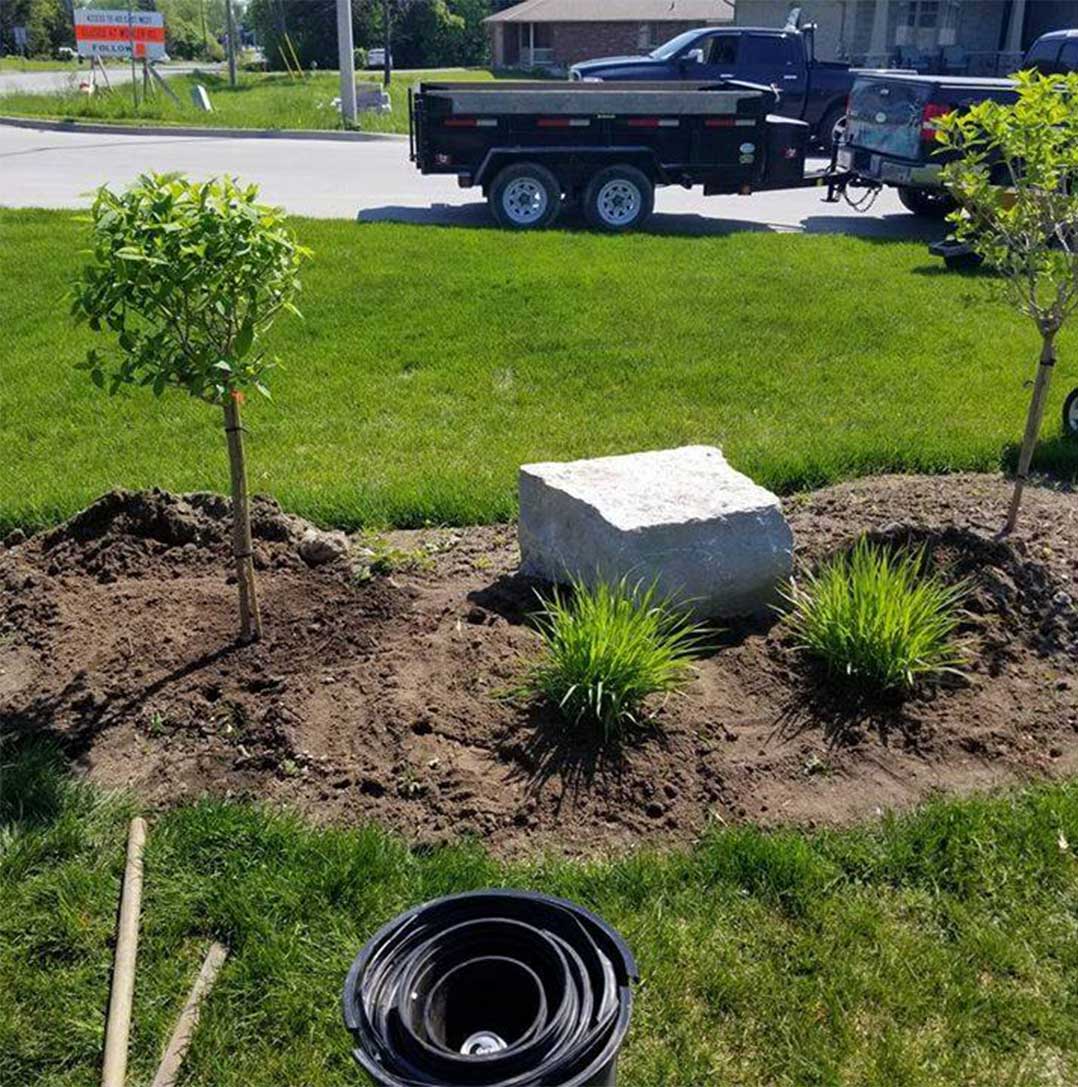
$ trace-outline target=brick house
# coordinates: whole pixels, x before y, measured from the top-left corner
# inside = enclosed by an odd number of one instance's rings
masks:
[[[950,71],[963,74],[1006,74],[1036,37],[1050,30],[1078,27],[1078,0],[737,0],[735,22],[742,25],[771,26],[783,25],[792,6],[801,8],[802,22],[817,23],[817,54],[823,59],[840,59],[868,67],[895,63],[925,71]]]
[[[495,68],[542,68],[558,71],[580,61],[614,55],[634,55],[647,52],[682,32],[703,25],[731,23],[734,17],[734,0],[526,0],[484,19],[491,42],[491,52]]]

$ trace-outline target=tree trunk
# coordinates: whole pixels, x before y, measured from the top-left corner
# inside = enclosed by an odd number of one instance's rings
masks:
[[[383,82],[386,87],[390,87],[391,79],[392,62],[391,55],[392,19],[391,0],[383,0],[384,44]]]
[[[1048,390],[1055,362],[1054,333],[1043,333],[1042,349],[1024,435],[1020,453],[1015,486],[1004,530],[1005,534],[1012,532],[1016,526],[1024,487],[1028,479],[1031,461],[1037,442],[1044,414]]]
[[[234,391],[224,404],[225,428],[229,451],[233,516],[233,551],[239,596],[239,604],[242,639],[255,642],[261,638],[262,630],[254,571],[250,514],[240,405],[243,395]]]

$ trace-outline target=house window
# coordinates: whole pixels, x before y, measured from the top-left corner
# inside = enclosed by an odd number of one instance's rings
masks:
[[[937,47],[954,44],[956,39],[960,5],[959,0],[906,0],[900,6],[894,44],[921,50],[933,50]]]
[[[551,25],[546,23],[517,23],[518,36],[519,62],[526,67],[541,67],[553,63],[553,37]]]

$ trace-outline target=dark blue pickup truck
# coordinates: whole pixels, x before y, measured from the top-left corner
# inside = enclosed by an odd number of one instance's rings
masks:
[[[776,113],[808,122],[814,140],[830,147],[833,130],[845,114],[846,98],[852,88],[854,75],[848,64],[815,60],[812,27],[799,30],[789,25],[782,29],[733,27],[692,29],[678,36],[646,55],[608,58],[579,63],[570,69],[570,80],[690,81],[699,82],[734,80],[773,86],[781,93]]]
[[[986,99],[1012,103],[1017,96],[1013,80],[944,75],[879,72],[859,72],[849,99],[848,122],[836,151],[837,168],[869,182],[895,187],[901,203],[913,213],[929,218],[942,219],[956,207],[949,193],[944,189],[939,175],[947,156],[941,156],[936,140],[936,119],[953,111],[963,111]],[[1037,69],[1047,75],[1078,71],[1078,28],[1047,33],[1035,41],[1020,64],[1021,69]]]

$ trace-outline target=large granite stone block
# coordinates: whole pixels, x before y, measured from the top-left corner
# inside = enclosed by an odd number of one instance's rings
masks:
[[[717,447],[691,446],[683,448],[560,463],[522,465],[519,475],[520,499],[519,540],[524,574],[564,583],[574,576],[590,584],[600,579],[657,582],[661,593],[683,604],[698,618],[727,617],[760,612],[779,599],[778,590],[791,573],[793,538],[777,497],[731,467]]]

